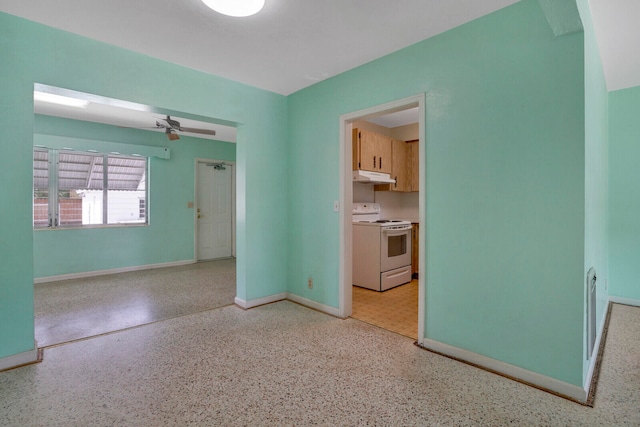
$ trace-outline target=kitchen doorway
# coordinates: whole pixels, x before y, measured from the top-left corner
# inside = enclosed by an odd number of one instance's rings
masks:
[[[425,193],[424,189],[425,141],[425,95],[416,96],[344,115],[340,117],[341,155],[341,236],[340,313],[342,317],[352,317],[416,339],[420,345],[424,341],[425,301],[424,247],[425,243],[424,220]],[[359,208],[363,202],[374,205],[380,214],[380,219],[401,225],[412,224],[411,241],[405,243],[411,251],[418,254],[407,267],[417,272],[417,279],[407,278],[405,271],[380,271],[376,274],[381,277],[382,289],[386,289],[385,282],[395,275],[402,274],[401,284],[384,291],[368,289],[369,285],[357,287],[352,286],[361,272],[354,269],[354,263],[362,263],[359,245],[363,230],[384,230],[390,224],[379,226],[354,222],[353,207]],[[366,130],[377,144],[386,141],[387,151],[377,155],[366,150],[367,158],[360,158],[361,153],[351,142],[361,129]],[[399,149],[416,159],[413,173],[409,173],[397,164],[402,155],[391,156],[391,144],[397,144]],[[404,129],[394,125],[394,119],[412,114],[414,119],[401,125]],[[413,179],[417,187],[398,189],[402,182]],[[414,135],[396,133],[413,128]],[[364,162],[370,160],[373,165],[363,166]],[[371,173],[373,166],[382,169]],[[413,152],[409,144],[414,144]]]
[[[234,163],[214,160],[196,159],[196,207],[195,214],[196,240],[195,245],[196,257],[197,261],[204,261],[227,258],[235,256],[235,226],[234,222],[235,214],[234,210],[235,202],[235,167]]]

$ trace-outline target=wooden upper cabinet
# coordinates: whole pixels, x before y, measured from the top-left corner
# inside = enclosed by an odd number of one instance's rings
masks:
[[[395,190],[398,191],[407,192],[412,191],[411,147],[410,145],[403,141],[397,140],[393,140],[393,169],[392,178],[396,179]],[[396,152],[398,158],[396,159]]]
[[[410,146],[411,156],[410,154],[411,164],[411,189],[408,191],[417,192],[420,190],[419,185],[419,141],[416,140],[406,142]]]
[[[358,169],[385,173],[391,173],[392,167],[392,154],[391,139],[383,135],[362,129],[354,128],[352,136],[353,152],[353,171]]]
[[[406,142],[393,139],[391,144],[392,148],[392,166],[390,174],[392,179],[396,180],[396,184],[382,184],[374,186],[376,191],[390,191],[407,192],[411,191],[412,184],[411,181],[411,147]]]

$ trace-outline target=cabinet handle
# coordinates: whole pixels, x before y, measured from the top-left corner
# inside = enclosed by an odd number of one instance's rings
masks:
[[[397,176],[394,177],[395,180],[394,187],[397,188]]]
[[[381,170],[382,168],[382,157],[380,157],[379,162],[379,166]]]
[[[375,170],[376,166],[376,156],[373,156],[373,167]]]

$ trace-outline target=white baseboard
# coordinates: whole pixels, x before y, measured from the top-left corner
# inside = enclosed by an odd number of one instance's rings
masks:
[[[425,338],[422,346],[426,349],[452,357],[509,377],[575,400],[581,402],[587,402],[588,392],[582,387],[567,383],[563,381],[534,372],[491,358],[456,347]]]
[[[610,302],[623,304],[633,306],[640,306],[640,300],[621,297],[610,296],[609,299]]]
[[[289,293],[280,293],[274,295],[248,301],[235,297],[234,303],[244,309],[248,309],[259,306],[283,300],[288,300],[333,316],[335,317],[339,317],[339,309],[329,306]]]
[[[34,348],[31,350],[13,355],[2,358],[0,358],[0,371],[1,371],[21,366],[33,363],[38,361],[38,349],[37,342],[34,341]]]
[[[243,300],[235,296],[234,303],[244,309],[248,309],[259,306],[283,300],[287,298],[287,293],[280,293],[274,295],[247,301]]]
[[[336,317],[340,317],[340,312],[338,308],[331,307],[306,298],[301,297],[297,295],[291,293],[287,293],[286,298],[301,305],[305,306]]]
[[[196,260],[184,260],[180,261],[136,266],[102,270],[98,270],[76,273],[34,278],[34,284],[51,282],[99,276],[113,274],[136,271],[160,268],[182,266],[196,263]]]

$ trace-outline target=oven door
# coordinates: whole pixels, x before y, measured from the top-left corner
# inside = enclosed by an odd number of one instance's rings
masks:
[[[394,229],[382,228],[381,233],[381,272],[383,272],[409,265],[411,265],[411,236],[412,230],[410,225],[405,228],[399,229]]]

